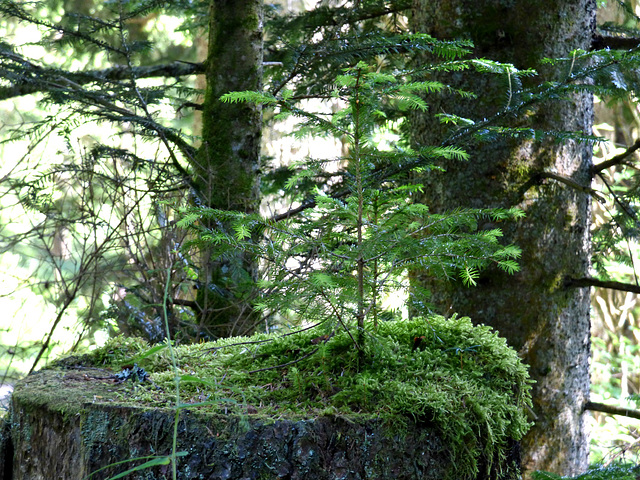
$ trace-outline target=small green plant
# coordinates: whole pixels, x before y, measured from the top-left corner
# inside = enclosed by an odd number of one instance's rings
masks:
[[[413,202],[413,196],[424,187],[411,181],[411,172],[430,169],[434,160],[441,157],[468,160],[468,154],[456,145],[430,146],[413,150],[396,141],[388,150],[381,151],[374,140],[389,112],[411,109],[429,109],[423,95],[449,93],[468,96],[467,92],[453,91],[443,83],[432,81],[412,81],[412,72],[381,73],[361,61],[337,77],[331,95],[343,108],[326,114],[300,109],[291,93],[284,91],[279,97],[257,92],[234,92],[221,97],[224,102],[256,102],[275,109],[278,118],[294,115],[301,120],[295,135],[302,137],[334,135],[348,144],[348,155],[340,159],[310,159],[294,166],[286,188],[293,189],[307,179],[323,175],[329,162],[337,163],[342,167],[339,184],[332,194],[320,190],[299,214],[276,220],[250,214],[201,208],[187,209],[179,225],[197,231],[196,245],[215,250],[222,257],[240,248],[258,257],[265,269],[260,284],[263,294],[255,306],[267,316],[278,315],[292,321],[323,325],[329,337],[341,329],[349,333],[354,347],[362,353],[367,330],[377,327],[380,319],[390,317],[381,307],[381,299],[404,288],[402,281],[412,268],[474,285],[481,269],[492,263],[510,273],[517,270],[518,247],[500,245],[500,229],[479,229],[480,222],[493,223],[520,216],[519,210],[459,210],[445,214],[432,214],[427,206]],[[219,225],[215,229],[202,225]]]

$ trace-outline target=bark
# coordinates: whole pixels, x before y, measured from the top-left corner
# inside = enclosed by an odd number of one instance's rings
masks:
[[[212,0],[210,4],[209,42],[205,74],[207,83],[202,114],[202,144],[193,165],[197,194],[196,202],[212,208],[250,213],[256,211],[259,205],[259,176],[261,125],[261,108],[251,104],[227,104],[220,101],[222,95],[231,91],[260,90],[262,85],[262,0]],[[200,325],[206,337],[213,338],[247,333],[254,327],[255,317],[251,305],[256,273],[255,259],[239,253],[222,258],[205,251],[197,299]],[[227,227],[219,222],[213,222],[207,226],[213,229]]]
[[[591,149],[588,145],[572,142],[502,140],[466,148],[473,158],[467,163],[443,162],[446,172],[419,179],[426,185],[424,200],[435,212],[461,207],[503,207],[518,206],[526,212],[526,218],[514,224],[499,225],[505,233],[505,242],[516,244],[523,250],[520,273],[510,276],[498,270],[484,272],[477,288],[467,288],[458,283],[445,284],[428,277],[428,272],[415,272],[413,279],[431,290],[433,303],[441,310],[470,316],[475,322],[491,325],[517,349],[530,367],[531,376],[537,381],[533,393],[535,426],[523,441],[523,464],[527,471],[540,469],[566,475],[581,472],[587,467],[588,441],[583,413],[589,390],[589,288],[567,288],[563,278],[580,278],[588,275],[590,194],[549,178],[537,183],[530,181],[543,173],[552,173],[584,186],[590,185]],[[519,68],[537,68],[539,75],[534,82],[554,79],[558,72],[540,63],[541,58],[567,56],[576,48],[589,49],[595,25],[595,1],[577,0],[541,2],[490,0],[416,0],[413,21],[414,29],[441,38],[471,38],[475,45],[474,56],[512,63]],[[476,102],[447,98],[429,99],[431,113],[450,112],[477,119],[488,118],[505,106],[509,95],[506,79],[466,74],[453,76],[455,82],[481,94]],[[532,109],[515,121],[518,125],[547,130],[592,132],[592,98],[586,94],[549,102]],[[413,141],[419,145],[439,144],[445,131],[431,115],[417,115],[412,118]],[[496,227],[488,223],[483,228]]]
[[[273,418],[247,412],[229,412],[221,402],[220,414],[202,413],[193,408],[181,411],[177,433],[177,451],[185,454],[178,457],[178,479],[251,480],[285,478],[292,480],[410,480],[418,478],[426,480],[458,479],[471,480],[469,476],[456,476],[449,449],[435,427],[427,422],[384,422],[377,414],[304,416],[282,413]],[[146,459],[122,462],[139,457],[171,455],[175,413],[172,409],[156,409],[118,405],[116,398],[128,398],[132,387],[105,379],[105,370],[85,368],[80,370],[41,370],[19,383],[14,391],[9,421],[0,425],[0,478],[7,480],[26,480],[49,479],[81,480],[92,474],[94,479],[107,479],[143,463]],[[514,480],[518,477],[513,456],[518,445],[513,445],[490,475],[481,474],[473,480]],[[140,469],[124,478],[150,480],[171,478],[170,464]]]

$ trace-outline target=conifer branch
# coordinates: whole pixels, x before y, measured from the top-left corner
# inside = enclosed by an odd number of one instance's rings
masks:
[[[130,69],[125,66],[118,66],[105,69],[82,72],[63,72],[59,70],[41,67],[14,53],[0,52],[0,59],[5,58],[20,64],[26,69],[21,73],[21,79],[10,86],[0,87],[0,101],[31,94],[49,91],[62,88],[57,82],[67,85],[71,82],[76,85],[87,85],[93,83],[101,83],[107,81],[115,82],[127,79],[132,76],[136,78],[179,77],[204,73],[204,64],[175,61],[171,63],[159,65],[134,67]],[[0,76],[7,77],[8,68],[0,67]]]
[[[623,201],[617,193],[611,186],[607,180],[601,172],[597,174],[613,198],[615,203],[619,206],[621,211],[634,221],[637,225],[639,222],[635,212],[627,202]]]
[[[564,283],[565,287],[570,288],[595,287],[616,290],[640,294],[640,286],[636,284],[631,284],[613,281],[604,281],[589,277],[585,277],[581,278],[567,278]]]
[[[615,36],[609,35],[595,34],[592,40],[591,50],[598,50],[607,48],[614,50],[628,50],[637,48],[640,44],[640,38],[638,37]]]
[[[640,419],[640,410],[626,408],[614,406],[596,402],[587,401],[584,407],[585,410],[596,411],[613,415],[619,415],[629,417],[629,418]]]
[[[388,15],[400,13],[411,8],[412,5],[410,1],[404,0],[401,0],[394,2],[395,4],[388,6],[382,6],[378,8],[368,9],[353,9],[346,7],[345,8],[347,15],[339,21],[336,15],[330,16],[327,22],[327,25],[331,25],[354,24],[368,20],[371,20]]]
[[[292,218],[306,210],[316,207],[316,202],[314,198],[310,198],[304,201],[303,201],[301,205],[295,208],[291,208],[285,212],[280,214],[276,214],[269,218],[269,222],[280,222],[280,221]]]
[[[30,14],[17,2],[10,1],[0,3],[0,13],[7,17],[12,17],[26,22],[32,24],[37,25],[54,32],[68,39],[86,42],[87,45],[93,45],[107,52],[124,55],[124,52],[105,41],[96,38],[96,25],[100,28],[112,28],[116,25],[110,22],[91,17],[91,22],[93,24],[94,29],[83,30],[79,28],[70,28],[58,23],[54,23],[41,19],[35,17]]]
[[[412,4],[411,0],[394,0],[386,5],[383,3],[379,6],[371,6],[367,8],[354,8],[350,6],[331,7],[327,6],[320,6],[304,14],[299,15],[285,25],[286,27],[302,28],[311,31],[315,28],[330,26],[352,25],[369,20],[373,20],[381,17],[406,11],[412,8]]]
[[[605,201],[600,192],[599,192],[588,186],[583,185],[568,177],[556,174],[549,172],[541,172],[535,175],[536,184],[543,179],[551,179],[557,181],[566,185],[573,189],[590,195],[597,199],[600,203]]]
[[[640,138],[624,152],[615,156],[608,160],[600,163],[592,167],[592,173],[593,175],[597,174],[606,169],[610,167],[615,166],[621,163],[628,157],[640,148]]]

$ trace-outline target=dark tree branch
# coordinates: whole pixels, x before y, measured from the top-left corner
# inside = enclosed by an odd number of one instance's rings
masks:
[[[565,287],[569,288],[592,287],[590,286],[596,287],[617,290],[640,294],[640,286],[637,285],[613,281],[604,281],[588,277],[582,278],[567,278],[565,281]]]
[[[609,414],[616,415],[620,415],[636,419],[640,419],[640,410],[631,409],[614,406],[595,402],[587,401],[584,408],[585,410],[596,411]]]
[[[640,44],[640,38],[636,37],[628,37],[597,34],[592,38],[591,50],[598,50],[606,48],[614,50],[627,50],[637,48]]]
[[[277,222],[294,217],[298,214],[308,209],[312,208],[316,206],[316,201],[314,198],[310,198],[304,201],[303,201],[301,205],[295,208],[292,208],[287,211],[283,213],[272,216],[269,220],[272,221]]]
[[[58,70],[40,67],[22,59],[22,65],[28,67],[25,71],[25,77],[30,73],[42,81],[36,80],[32,77],[27,80],[16,82],[11,86],[5,87],[0,87],[0,101],[20,96],[51,90],[55,86],[51,82],[57,80],[64,84],[86,85],[92,83],[127,80],[132,77],[137,78],[178,77],[204,73],[204,64],[178,61],[161,65],[134,67],[130,69],[126,66],[119,66],[106,69],[83,72],[62,72]],[[5,77],[6,68],[0,68],[0,74]],[[15,54],[11,54],[10,59],[16,61]],[[8,56],[2,53],[0,59]]]
[[[601,193],[588,186],[583,185],[568,177],[548,172],[539,172],[532,176],[530,180],[523,185],[520,189],[520,195],[522,196],[532,187],[540,184],[543,179],[551,179],[564,184],[575,190],[588,194],[595,198],[599,202],[603,203],[605,201]]]
[[[595,198],[599,201],[604,201],[600,193],[592,188],[581,184],[568,177],[548,172],[541,172],[536,176],[540,179],[552,179],[564,184],[578,191],[589,194]]]
[[[637,150],[640,149],[640,138],[635,143],[624,152],[598,164],[592,167],[592,174],[595,175],[608,168],[619,164],[623,162],[623,161]]]

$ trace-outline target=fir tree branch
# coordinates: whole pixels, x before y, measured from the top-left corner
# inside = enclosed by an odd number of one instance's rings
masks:
[[[606,200],[602,197],[601,193],[588,186],[582,185],[572,179],[568,177],[556,174],[549,172],[541,172],[535,175],[536,183],[543,179],[550,179],[555,180],[568,186],[575,190],[585,193],[589,194],[595,198],[600,202],[604,202]]]
[[[166,142],[167,140],[173,142],[184,155],[189,159],[193,159],[195,152],[195,148],[183,140],[180,136],[169,129],[155,122],[150,115],[146,112],[147,118],[139,116],[126,108],[120,107],[107,100],[102,96],[90,95],[84,91],[81,85],[59,74],[56,79],[65,85],[63,86],[47,82],[50,87],[53,86],[58,89],[64,88],[83,95],[87,98],[76,100],[91,106],[99,105],[107,109],[107,112],[96,112],[95,115],[117,121],[120,120],[112,113],[116,113],[128,119],[128,121],[136,121],[143,126],[154,131]],[[171,149],[169,149],[171,159],[174,166],[187,184],[193,188],[194,186],[190,175],[173,154]],[[122,74],[129,72],[130,78],[137,78],[132,74],[133,67],[122,67]],[[44,71],[46,70],[27,61],[27,64],[37,70]]]
[[[283,213],[274,215],[268,219],[268,221],[277,222],[295,217],[298,214],[310,208],[314,208],[316,205],[315,199],[311,198],[303,201],[301,205],[295,208],[291,208]]]
[[[623,291],[640,294],[640,286],[636,284],[631,284],[613,281],[604,281],[589,277],[585,277],[581,278],[567,278],[564,283],[565,287],[569,288],[594,287]]]
[[[118,66],[100,70],[95,70],[84,72],[62,72],[56,69],[49,69],[36,65],[13,53],[1,52],[0,58],[7,58],[15,62],[20,62],[25,69],[23,74],[24,80],[7,87],[0,87],[0,101],[21,96],[42,92],[46,92],[61,87],[55,83],[56,80],[64,84],[71,82],[76,85],[84,85],[108,81],[118,81],[127,79],[133,76],[137,78],[178,77],[199,74],[204,72],[204,64],[175,61],[171,63],[159,65],[134,67],[130,69],[125,66]],[[7,69],[3,67],[0,71],[0,76],[6,76]]]
[[[636,419],[640,419],[640,410],[619,407],[590,401],[587,401],[584,407],[585,410],[596,411],[613,415],[619,415],[628,417]]]
[[[383,2],[378,6],[370,6],[366,8],[355,8],[351,5],[335,7],[325,6],[320,6],[303,14],[296,16],[290,21],[284,24],[284,28],[303,28],[309,31],[313,31],[319,27],[334,26],[352,25],[369,20],[373,20],[381,17],[406,11],[412,8],[412,0],[395,0],[390,2]]]
[[[406,11],[412,7],[411,1],[403,0],[399,0],[388,6],[382,6],[376,9],[354,9],[347,7],[342,7],[347,14],[343,19],[337,21],[337,15],[330,16],[327,20],[326,25],[333,25],[354,24],[356,23],[374,19],[387,15],[399,13]]]
[[[612,196],[614,201],[625,214],[634,221],[637,226],[639,222],[636,214],[628,203],[624,202],[617,193],[611,186],[605,177],[600,173],[597,174],[606,187],[609,192]]]
[[[608,48],[614,50],[628,50],[637,48],[640,44],[640,38],[636,37],[615,36],[609,35],[595,34],[592,40],[591,50],[596,50]]]
[[[5,1],[0,4],[0,14],[6,17],[12,17],[44,28],[71,39],[82,41],[114,54],[124,54],[123,51],[104,41],[95,37],[96,30],[82,30],[79,28],[69,28],[61,24],[54,23],[34,17],[24,9],[20,3],[13,1]],[[113,28],[115,24],[92,17],[91,22],[95,24],[97,22],[100,28]]]
[[[195,148],[182,139],[179,135],[152,120],[137,115],[130,111],[115,105],[110,102],[100,99],[96,99],[96,102],[106,108],[112,110],[112,112],[96,112],[95,115],[111,120],[115,122],[122,121],[123,117],[130,121],[134,121],[148,129],[155,131],[160,137],[172,142],[188,159],[193,159],[195,155]],[[169,155],[172,163],[183,179],[190,187],[197,191],[190,174],[179,162],[174,155]],[[117,113],[117,115],[112,114]]]
[[[598,164],[592,167],[592,173],[593,175],[597,174],[606,169],[612,166],[615,166],[623,162],[623,161],[637,150],[640,149],[640,138],[624,152]]]

